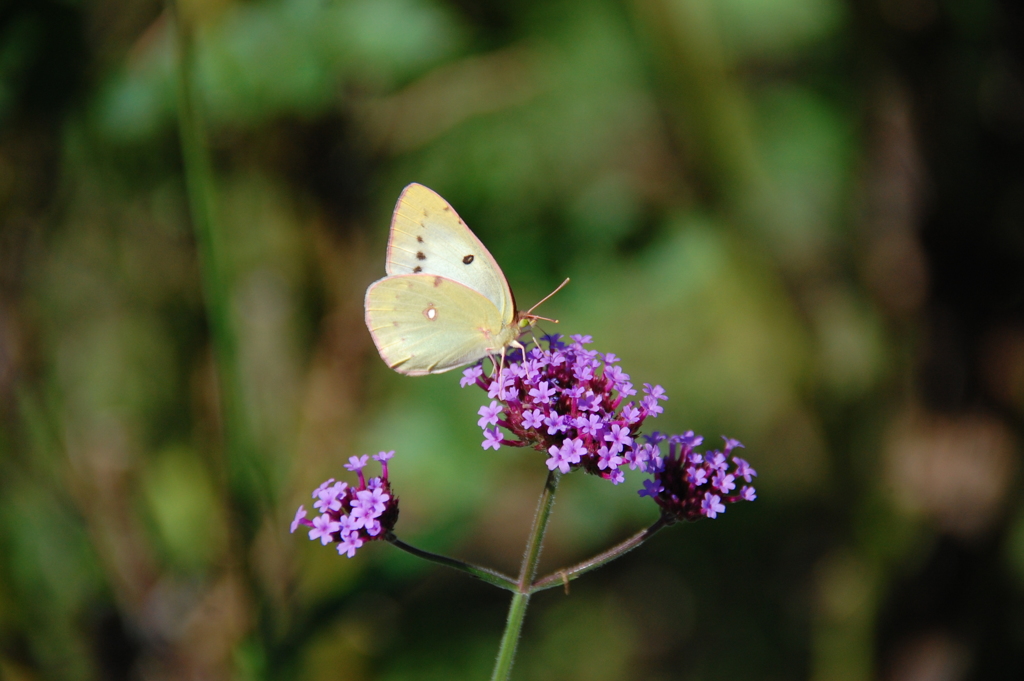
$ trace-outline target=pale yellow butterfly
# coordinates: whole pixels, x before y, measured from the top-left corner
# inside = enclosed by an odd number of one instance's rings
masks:
[[[535,320],[544,318],[517,310],[513,294],[497,262],[449,204],[435,192],[414,182],[407,186],[400,195],[392,217],[386,260],[387,276],[370,285],[365,296],[365,321],[380,355],[389,367],[402,374],[417,376],[448,371],[488,356],[504,355],[506,346],[515,344],[521,331]]]

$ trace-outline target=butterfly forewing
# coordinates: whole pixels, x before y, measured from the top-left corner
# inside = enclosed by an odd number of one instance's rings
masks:
[[[393,215],[389,239],[386,270],[389,275],[414,274],[426,274],[437,275],[463,285],[484,296],[495,306],[504,325],[511,323],[515,314],[515,307],[511,292],[499,266],[489,252],[444,199],[428,188],[415,183],[407,186],[399,198]]]
[[[365,302],[366,323],[380,355],[391,368],[401,373],[414,376],[443,372],[475,361],[490,354],[496,354],[516,336],[516,326],[505,323],[492,301],[468,287],[441,276],[422,274],[412,274],[386,277],[372,284],[367,291]]]

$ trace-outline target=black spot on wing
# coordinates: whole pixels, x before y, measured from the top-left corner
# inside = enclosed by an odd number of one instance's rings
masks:
[[[416,258],[421,261],[426,259],[426,255],[421,251],[416,253]]]
[[[419,243],[423,243],[423,240],[422,236],[417,236],[417,242]]]
[[[474,260],[474,255],[472,254],[467,254],[462,260],[462,262],[467,265],[471,264]]]
[[[416,266],[413,270],[414,273],[418,273],[422,272],[422,267],[420,266]]]

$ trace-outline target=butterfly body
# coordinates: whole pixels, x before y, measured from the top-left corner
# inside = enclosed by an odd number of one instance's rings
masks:
[[[418,184],[410,184],[403,191],[396,205],[391,224],[386,263],[387,276],[369,285],[365,300],[366,323],[379,353],[389,367],[401,373],[414,376],[444,372],[500,353],[519,336],[521,315],[517,310],[511,290],[497,262],[446,201],[430,189]]]

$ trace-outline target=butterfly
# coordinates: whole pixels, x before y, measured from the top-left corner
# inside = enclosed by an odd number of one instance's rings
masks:
[[[398,200],[392,217],[386,260],[386,276],[368,287],[365,298],[365,320],[379,354],[389,367],[400,373],[413,376],[442,373],[487,357],[504,356],[507,346],[519,345],[517,339],[523,330],[541,317],[525,312],[518,311],[511,289],[497,262],[450,205],[434,191],[414,182],[404,188]]]

